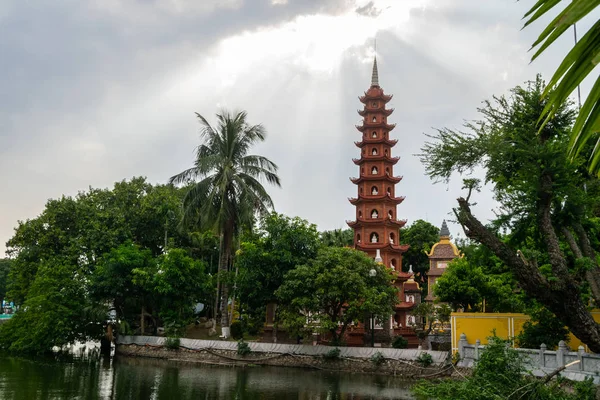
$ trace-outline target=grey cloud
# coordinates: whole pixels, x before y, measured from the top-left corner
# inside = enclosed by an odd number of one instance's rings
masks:
[[[372,0],[370,2],[363,6],[356,9],[355,11],[357,14],[369,17],[376,17],[380,15],[381,14],[381,10],[376,7],[375,6]]]

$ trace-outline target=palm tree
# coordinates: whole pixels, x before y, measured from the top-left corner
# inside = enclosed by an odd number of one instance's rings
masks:
[[[258,142],[265,140],[266,132],[262,125],[251,125],[246,122],[247,113],[243,111],[232,113],[224,111],[217,115],[218,125],[213,128],[202,115],[196,113],[202,125],[201,134],[204,143],[198,146],[194,166],[170,178],[170,183],[189,185],[189,189],[183,199],[183,219],[185,224],[196,224],[202,227],[210,227],[220,235],[219,272],[227,271],[233,254],[234,237],[240,229],[253,223],[255,215],[267,212],[273,207],[273,202],[261,182],[265,180],[269,183],[280,187],[280,180],[277,174],[277,165],[263,156],[247,154],[251,147]],[[222,284],[221,321],[224,336],[228,336],[229,319],[227,306],[228,298],[227,284]]]
[[[580,84],[600,63],[600,20],[596,20],[593,25],[574,46],[558,67],[547,86],[543,95],[548,97],[548,102],[544,110],[544,123],[549,121],[571,94]],[[531,47],[540,46],[532,57],[532,61],[545,51],[552,43],[572,26],[599,8],[600,0],[537,0],[530,10],[525,15],[526,20],[525,27],[552,11],[558,4],[567,4],[563,10],[554,18],[542,32]],[[600,138],[597,134],[600,130],[600,77],[597,78],[586,100],[580,108],[579,114],[573,127],[570,144],[570,156],[574,158],[585,148],[591,139],[598,139],[590,157],[589,172],[600,174]]]

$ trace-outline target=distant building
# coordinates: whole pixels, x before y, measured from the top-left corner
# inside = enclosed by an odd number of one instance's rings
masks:
[[[430,265],[427,281],[428,283],[426,301],[434,301],[435,297],[433,293],[433,289],[437,279],[445,272],[449,263],[456,258],[465,256],[461,254],[457,248],[450,240],[450,233],[445,220],[444,220],[441,228],[439,234],[440,239],[438,243],[434,244],[431,250],[428,254]]]

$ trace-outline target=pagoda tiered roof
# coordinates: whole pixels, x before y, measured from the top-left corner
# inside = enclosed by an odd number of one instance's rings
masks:
[[[392,99],[393,95],[387,95],[383,94],[383,90],[379,88],[379,93],[373,90],[366,91],[363,96],[359,96],[359,100],[364,104],[365,104],[369,101],[374,100],[383,100],[385,104],[386,103],[387,103]]]
[[[375,122],[375,123],[364,121],[363,125],[355,125],[356,129],[361,132],[363,132],[367,129],[372,129],[380,127],[382,127],[389,131],[393,130],[395,128],[396,124],[389,124],[382,122],[384,121]]]
[[[390,116],[394,111],[394,108],[388,109],[378,109],[380,108],[372,109],[368,109],[366,108],[362,110],[357,110],[358,114],[363,117],[364,117],[369,113],[382,113],[386,116]]]
[[[363,162],[372,161],[380,161],[384,160],[394,165],[399,161],[400,157],[390,157],[383,154],[384,155],[379,155],[375,156],[369,155],[364,156],[359,159],[353,158],[353,162],[357,165],[359,165],[363,163]]]
[[[405,198],[404,196],[400,197],[393,197],[386,193],[380,195],[361,195],[357,198],[348,198],[349,202],[354,205],[357,205],[364,202],[364,203],[375,202],[393,203],[397,205],[401,203]]]
[[[398,141],[397,139],[374,138],[363,138],[363,140],[354,142],[357,147],[361,147],[366,144],[375,144],[384,143],[390,146],[390,147],[394,147]]]
[[[394,253],[404,253],[409,249],[409,245],[402,244],[402,245],[386,243],[376,243],[364,242],[366,243],[361,242],[356,244],[355,246],[357,250],[365,251],[373,251],[378,249],[381,251],[388,251]]]
[[[401,228],[406,224],[407,220],[398,220],[387,218],[389,217],[383,218],[369,218],[367,219],[363,218],[359,218],[355,221],[346,221],[347,225],[352,228],[357,227],[375,225],[383,226],[387,226]]]
[[[396,176],[398,177],[391,176],[387,174],[379,174],[375,175],[363,175],[358,178],[350,178],[350,179],[354,184],[358,184],[364,181],[379,181],[384,180],[395,184],[401,181],[404,178],[401,176]]]

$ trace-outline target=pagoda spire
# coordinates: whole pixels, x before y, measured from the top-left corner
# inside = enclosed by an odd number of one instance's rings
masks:
[[[373,68],[372,73],[371,86],[379,86],[378,76],[378,72],[376,56],[374,58]]]

